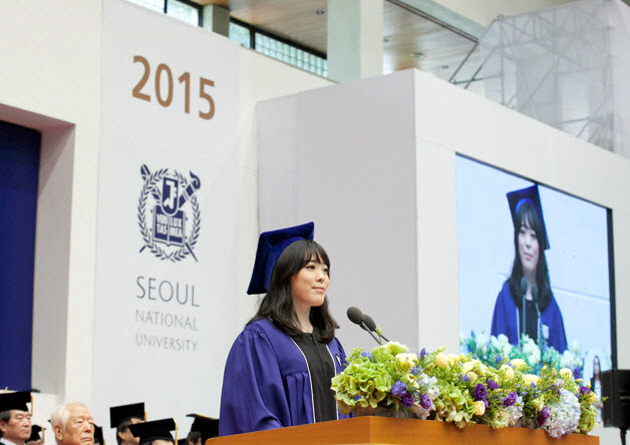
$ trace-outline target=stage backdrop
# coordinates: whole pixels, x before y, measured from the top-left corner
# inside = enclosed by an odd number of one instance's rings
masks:
[[[236,295],[236,214],[238,166],[236,139],[238,88],[238,46],[227,39],[123,1],[109,0],[103,2],[101,147],[100,145],[93,393],[92,407],[96,423],[105,426],[106,440],[114,444],[114,433],[109,428],[109,406],[145,401],[149,420],[174,416],[185,436],[191,419],[184,417],[188,412],[218,417],[223,365],[233,338],[222,334],[222,326],[235,324],[236,309],[232,303]]]

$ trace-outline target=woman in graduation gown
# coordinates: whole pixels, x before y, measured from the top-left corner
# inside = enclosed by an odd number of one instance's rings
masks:
[[[338,325],[329,313],[326,292],[329,282],[329,259],[323,248],[313,240],[314,224],[308,224],[261,234],[248,294],[266,293],[257,312],[234,342],[226,364],[222,389],[219,434],[223,436],[345,418],[337,409],[331,385],[332,377],[343,370],[346,356],[340,342],[333,336]]]
[[[514,191],[507,194],[514,225],[514,235],[515,257],[510,277],[505,281],[496,301],[492,320],[491,335],[505,334],[511,344],[519,344],[521,334],[525,333],[540,345],[552,346],[561,353],[567,349],[567,342],[562,315],[558,304],[551,290],[545,252],[549,247],[538,189],[535,185],[530,187]]]

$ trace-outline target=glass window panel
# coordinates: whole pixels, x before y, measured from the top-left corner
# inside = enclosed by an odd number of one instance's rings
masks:
[[[251,48],[251,43],[250,36],[251,34],[249,29],[247,28],[231,22],[229,26],[229,38],[235,41],[241,45],[247,48]]]
[[[186,23],[197,26],[199,22],[199,11],[194,7],[181,2],[177,0],[167,0],[168,2],[167,13],[168,15]]]
[[[165,0],[127,0],[133,3],[134,3],[155,11],[158,12],[164,12],[165,4]]]

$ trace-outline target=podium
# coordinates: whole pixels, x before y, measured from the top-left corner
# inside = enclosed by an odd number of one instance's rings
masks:
[[[466,428],[460,429],[449,423],[425,420],[391,418],[371,416],[362,417],[242,434],[210,439],[204,445],[243,444],[306,445],[333,445],[368,444],[391,445],[397,444],[468,445],[599,445],[599,437],[579,434],[575,434],[557,439],[550,437],[545,431],[512,427],[495,430],[487,425],[472,425]]]

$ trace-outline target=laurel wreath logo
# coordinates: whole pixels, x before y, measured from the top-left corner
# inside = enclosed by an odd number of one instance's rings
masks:
[[[146,222],[146,208],[149,195],[153,196],[157,203],[161,203],[161,192],[159,189],[159,185],[164,177],[168,173],[168,169],[161,169],[149,174],[148,170],[144,165],[142,170],[144,181],[138,204],[138,222],[142,238],[145,244],[141,250],[148,248],[155,256],[161,260],[169,260],[173,262],[179,262],[187,256],[192,255],[196,259],[193,250],[199,238],[201,223],[201,215],[198,200],[196,196],[192,195],[188,201],[191,205],[193,223],[188,241],[185,245],[178,249],[170,252],[155,242]],[[187,179],[178,172],[173,172],[184,189],[188,184]]]

